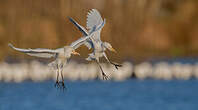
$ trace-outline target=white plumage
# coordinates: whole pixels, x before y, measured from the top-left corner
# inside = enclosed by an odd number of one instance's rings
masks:
[[[91,30],[95,27],[93,26],[98,26],[96,27],[97,29],[99,25],[100,26],[103,22],[103,20],[100,14],[96,9],[93,9],[89,11],[87,17],[87,29]]]
[[[83,41],[85,41],[89,38],[90,38],[91,35],[84,37],[82,37],[79,39],[71,43],[70,46],[64,46],[63,48],[53,49],[46,49],[42,48],[30,49],[32,48],[27,49],[17,48],[12,45],[13,44],[9,44],[7,45],[17,51],[24,53],[28,55],[33,56],[44,58],[54,58],[55,60],[48,65],[52,66],[55,70],[56,68],[57,74],[57,78],[55,86],[56,86],[60,87],[59,82],[60,84],[59,79],[59,74],[61,74],[62,80],[62,85],[63,89],[65,88],[64,84],[63,73],[62,75],[63,67],[64,66],[66,62],[67,64],[67,58],[68,60],[71,56],[71,54],[75,54],[80,55],[79,53],[75,52],[75,48],[76,49],[81,45],[86,42]]]
[[[84,44],[90,49],[90,47],[94,49],[93,53],[89,54],[89,57],[87,59],[88,61],[92,60],[96,61],[100,68],[102,72],[103,78],[106,79],[108,78],[106,74],[103,72],[102,68],[99,63],[99,58],[104,56],[109,63],[112,64],[118,69],[121,65],[116,64],[110,61],[107,57],[105,51],[107,49],[115,52],[115,49],[113,49],[110,43],[104,42],[101,41],[100,36],[101,31],[105,24],[105,18],[103,22],[103,20],[100,14],[96,9],[93,9],[89,11],[87,17],[87,27],[88,31],[82,26],[76,22],[76,21],[69,17],[69,20],[82,32],[84,36],[93,35],[88,39],[86,40]]]

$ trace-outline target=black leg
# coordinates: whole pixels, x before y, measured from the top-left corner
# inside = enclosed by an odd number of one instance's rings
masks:
[[[55,85],[53,85],[57,88],[61,87],[60,86],[59,81],[56,81]]]
[[[118,67],[122,67],[122,65],[111,62],[110,63],[115,66],[116,69],[118,69]]]
[[[54,86],[58,88],[60,87],[59,80],[59,70],[57,68],[57,75],[56,82]]]
[[[97,60],[96,61],[99,66],[103,76],[103,80],[108,80],[109,78],[104,72],[101,66]]]
[[[64,78],[62,73],[62,69],[61,67],[61,72],[62,84],[63,92],[65,88],[66,88],[64,82]]]

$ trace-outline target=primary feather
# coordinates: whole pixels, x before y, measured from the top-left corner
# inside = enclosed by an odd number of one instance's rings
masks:
[[[82,37],[75,41],[70,44],[70,46],[74,48],[75,49],[76,49],[83,44],[85,44],[87,40],[88,38],[89,40],[89,36],[91,35],[83,37]]]
[[[17,48],[13,46],[13,45],[9,43],[8,46],[14,49],[14,50],[22,52],[27,54],[31,56],[41,57],[44,58],[48,58],[55,57],[55,56],[57,52],[57,51],[49,49],[44,49],[40,48],[34,49],[27,49]]]
[[[100,36],[101,30],[103,27],[105,23],[105,18],[104,21],[103,21],[101,16],[99,12],[95,9],[94,9],[90,10],[90,11],[87,16],[87,27],[89,30],[88,32],[84,27],[79,24],[74,20],[70,17],[68,17],[69,19],[78,29],[79,30],[83,33],[84,36],[88,36],[88,35],[92,34],[91,38],[87,39],[84,43],[89,49],[94,48],[94,45],[92,40],[97,41],[101,41]]]
[[[103,23],[103,22],[102,18],[100,14],[96,9],[92,9],[92,11],[91,9],[87,16],[87,30],[88,28],[90,33],[90,29],[91,31],[94,27],[94,26],[98,26]],[[97,28],[99,27],[95,27]]]

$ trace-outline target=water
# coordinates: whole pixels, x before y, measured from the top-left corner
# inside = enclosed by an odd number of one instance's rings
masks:
[[[174,80],[170,81],[154,80],[137,80],[132,79],[125,81],[121,82],[105,81],[100,81],[96,80],[92,81],[66,81],[67,91],[63,92],[54,88],[54,81],[48,81],[37,83],[28,81],[21,83],[6,83],[0,82],[0,110],[198,110],[198,80],[190,80],[184,81]]]

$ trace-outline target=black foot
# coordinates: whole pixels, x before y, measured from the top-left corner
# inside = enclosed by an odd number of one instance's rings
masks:
[[[114,64],[113,62],[113,64],[118,71],[118,67],[122,67],[122,65],[118,64]]]
[[[55,88],[60,88],[60,82],[58,81],[56,81],[55,86],[54,84]]]
[[[108,80],[110,78],[104,73],[102,73],[103,77],[103,80]]]
[[[61,84],[63,91],[66,89],[64,82],[64,81],[61,82],[62,86]]]

